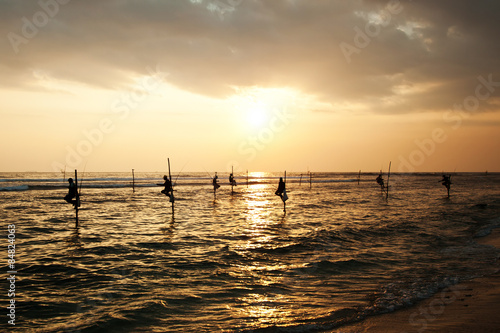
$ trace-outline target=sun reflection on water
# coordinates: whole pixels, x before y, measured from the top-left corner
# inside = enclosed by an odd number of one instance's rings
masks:
[[[241,241],[234,249],[246,257],[253,257],[252,263],[236,266],[231,275],[241,281],[248,287],[249,283],[255,287],[255,291],[239,298],[238,305],[232,309],[251,322],[251,326],[260,327],[264,325],[278,325],[286,322],[293,315],[288,305],[291,301],[288,295],[281,289],[285,277],[280,273],[289,270],[288,264],[276,262],[270,262],[264,259],[266,251],[272,250],[277,246],[276,242],[282,233],[281,227],[282,219],[276,213],[276,202],[274,202],[274,184],[259,183],[260,179],[270,176],[265,173],[251,173],[257,184],[252,185],[244,197],[245,215],[245,224],[243,233],[246,235],[246,239]],[[269,292],[260,292],[261,288],[269,289]]]
[[[263,324],[278,324],[286,322],[287,318],[291,316],[293,312],[286,310],[284,306],[279,306],[279,304],[285,305],[289,300],[285,295],[279,294],[270,296],[258,294],[250,294],[239,299],[243,307],[237,311],[248,318],[252,318],[256,322],[253,324],[260,326]]]

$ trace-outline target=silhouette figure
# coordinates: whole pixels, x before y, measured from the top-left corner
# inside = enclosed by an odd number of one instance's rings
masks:
[[[72,178],[69,178],[68,181],[69,182],[68,193],[64,198],[65,201],[74,205],[75,208],[77,208],[77,204],[78,204],[77,200],[75,199],[77,196],[77,188]]]
[[[220,186],[218,183],[218,178],[217,173],[216,173],[212,181],[214,189],[214,193]]]
[[[382,190],[384,189],[385,185],[384,186],[384,181],[382,176],[382,172],[381,171],[376,179],[376,182],[380,185]]]
[[[168,178],[165,174],[163,178],[165,181],[163,185],[165,187],[164,190],[163,190],[160,192],[164,194],[167,196],[171,197],[172,193],[172,184],[169,178]]]
[[[278,188],[274,194],[280,196],[281,199],[283,195],[283,193],[285,190],[285,182],[284,182],[282,177],[280,177],[279,182]]]
[[[232,186],[237,186],[233,176],[233,174],[232,172],[229,176],[229,181]]]
[[[450,187],[452,183],[451,182],[451,175],[447,175],[443,174],[441,182],[443,186],[445,186],[447,190],[448,196],[448,197],[450,196],[449,191],[450,193]]]

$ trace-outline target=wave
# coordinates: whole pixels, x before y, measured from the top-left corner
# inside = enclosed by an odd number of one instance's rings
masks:
[[[29,189],[29,186],[27,185],[19,185],[15,186],[12,186],[0,187],[0,191],[25,191]]]

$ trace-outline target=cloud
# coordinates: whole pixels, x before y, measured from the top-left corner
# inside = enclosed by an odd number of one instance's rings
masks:
[[[40,70],[55,79],[109,89],[116,89],[131,85],[135,76],[147,74],[147,67],[158,67],[169,74],[168,81],[182,89],[217,98],[224,98],[234,93],[233,87],[287,87],[294,88],[332,105],[364,104],[366,111],[381,113],[396,113],[438,111],[451,107],[473,93],[479,75],[492,74],[495,81],[500,81],[500,44],[496,42],[497,13],[500,9],[499,1],[433,1],[429,0],[409,1],[282,1],[243,0],[155,1],[119,0],[85,1],[74,0],[64,4],[58,3],[58,11],[30,38],[24,37],[22,29],[27,20],[33,23],[36,14],[46,12],[39,2],[22,2],[10,0],[0,2],[0,30],[2,34],[0,61],[1,88],[36,89],[38,83],[33,73]],[[365,34],[368,26],[373,29],[368,43],[353,53],[349,63],[340,47],[342,42],[354,46],[357,28]],[[8,33],[18,34],[28,42],[17,45],[17,54]],[[392,4],[402,9],[389,17],[383,15]],[[485,101],[480,107],[489,110],[496,107]],[[217,11],[215,5],[226,4]],[[41,0],[46,4],[57,0]]]

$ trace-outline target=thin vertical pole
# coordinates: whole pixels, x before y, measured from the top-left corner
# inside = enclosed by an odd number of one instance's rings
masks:
[[[301,172],[299,182],[299,186],[301,186],[302,173]]]
[[[232,165],[231,178],[231,194],[233,194],[234,180],[234,169]]]
[[[447,197],[450,198],[450,194],[451,180],[451,176],[453,175],[449,174],[449,184],[447,186]]]
[[[248,189],[249,183],[249,177],[248,168],[247,170],[247,178],[246,176],[247,187]]]
[[[174,214],[174,209],[173,190],[173,186],[171,174],[170,163],[169,158],[167,158],[168,163],[169,175],[171,190],[170,188],[171,198],[171,202],[172,214]]]
[[[309,174],[310,178],[309,176],[310,180],[309,178],[310,185],[310,188],[312,188],[312,174],[309,170]]]
[[[388,199],[389,193],[389,185],[390,175],[391,163],[390,161],[388,172],[387,188],[386,191],[386,199]]]
[[[357,182],[359,186],[360,182],[361,170],[359,170],[358,177],[358,182]]]
[[[134,169],[132,169],[132,174],[133,180],[132,182],[133,192],[135,192],[135,180]]]
[[[285,189],[285,194],[286,192],[286,171],[285,169],[284,177]],[[286,200],[283,200],[284,206],[283,212],[284,211],[286,214]]]
[[[78,212],[79,197],[78,184],[77,170],[75,168],[75,187],[76,191],[75,204],[75,214],[76,212],[75,219],[75,228],[78,228],[79,223]]]

